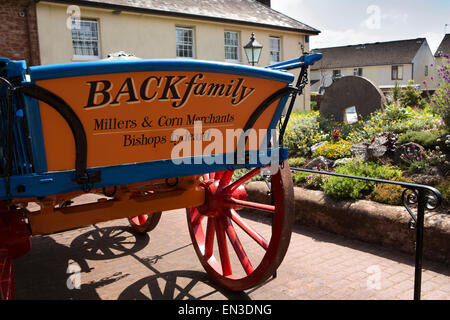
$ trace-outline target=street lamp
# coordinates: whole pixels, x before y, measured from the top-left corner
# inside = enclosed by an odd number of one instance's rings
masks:
[[[259,43],[256,41],[254,33],[252,33],[250,42],[245,45],[244,49],[249,63],[251,63],[253,67],[259,60],[263,46]]]

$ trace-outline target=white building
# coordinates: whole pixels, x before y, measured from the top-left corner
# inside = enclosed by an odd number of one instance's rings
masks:
[[[318,49],[312,51],[322,53],[324,56],[322,60],[317,63],[312,67],[311,78],[311,91],[318,92],[331,85],[335,79],[345,76],[355,75],[365,77],[372,81],[383,90],[388,90],[394,87],[397,81],[402,86],[406,86],[411,79],[414,83],[422,85],[422,89],[425,89],[422,82],[426,81],[427,85],[427,89],[435,89],[435,83],[430,79],[434,74],[434,69],[432,66],[435,62],[434,57],[425,38],[415,39],[344,46]]]

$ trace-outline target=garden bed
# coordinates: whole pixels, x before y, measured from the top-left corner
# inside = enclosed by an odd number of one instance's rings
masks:
[[[327,196],[324,192],[295,187],[295,215],[297,223],[318,227],[324,230],[351,238],[372,243],[376,243],[410,253],[414,252],[415,231],[410,228],[411,218],[403,206],[395,206],[382,204],[367,200],[339,201]],[[431,260],[450,264],[450,216],[442,212],[427,212],[425,218],[424,241],[424,257]],[[263,182],[255,181],[247,184],[246,188],[249,200],[259,202],[270,203],[270,197],[267,193],[267,185]]]
[[[354,123],[337,122],[331,117],[322,116],[318,111],[291,114],[284,139],[284,146],[289,148],[290,167],[294,167],[334,172],[346,175],[358,176],[433,186],[440,191],[447,207],[450,200],[450,133],[449,129],[450,119],[450,68],[448,63],[439,70],[441,78],[438,89],[432,97],[422,96],[422,92],[412,85],[402,91],[398,86],[388,97],[389,104],[382,110],[376,111],[366,118],[360,118]],[[294,182],[297,186],[323,191],[329,196],[337,200],[358,199],[371,200],[382,203],[396,205],[401,204],[402,187],[314,174],[299,172],[293,175]]]

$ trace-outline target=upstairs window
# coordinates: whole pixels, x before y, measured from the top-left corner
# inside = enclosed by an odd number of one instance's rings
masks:
[[[176,27],[176,57],[181,58],[194,58],[194,35],[193,30],[192,28],[180,27]]]
[[[79,28],[73,27],[71,31],[72,33],[72,41],[74,56],[74,60],[79,60],[100,59],[99,40],[98,21],[94,19],[81,19],[79,22]]]
[[[353,73],[354,76],[361,76],[362,78],[363,74],[363,68],[354,68]]]
[[[281,39],[278,37],[270,37],[270,64],[272,64],[277,63],[281,61]]]
[[[403,80],[403,66],[392,66],[391,77],[392,80]]]
[[[337,69],[338,70],[333,70],[333,72],[332,76],[333,80],[336,79],[337,79],[341,78],[342,74],[341,76],[341,70]]]
[[[239,53],[240,49],[239,42],[239,36],[238,32],[230,31],[225,31],[224,36],[225,59],[225,61],[232,62],[238,62],[240,61],[240,57]]]

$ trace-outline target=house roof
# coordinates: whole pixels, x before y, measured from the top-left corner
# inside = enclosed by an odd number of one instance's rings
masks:
[[[442,55],[446,55],[450,54],[450,34],[446,34],[440,45],[437,50],[435,54],[435,57],[439,57]]]
[[[106,8],[114,10],[136,11],[145,13],[165,15],[216,21],[236,24],[251,25],[291,31],[300,32],[313,35],[318,35],[320,31],[303,23],[281,13],[255,0],[148,0],[43,0],[49,2],[80,5]]]
[[[319,52],[323,54],[323,59],[314,65],[313,70],[324,69],[355,67],[401,64],[411,64],[421,46],[426,42],[426,38],[418,38],[416,39],[372,43],[317,49],[311,50],[314,52]]]

